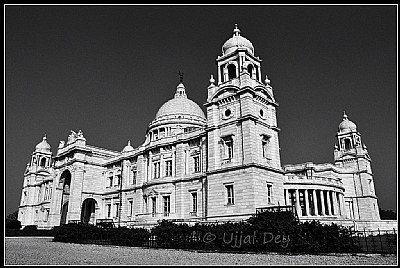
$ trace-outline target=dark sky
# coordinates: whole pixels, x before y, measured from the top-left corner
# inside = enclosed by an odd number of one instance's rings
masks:
[[[119,151],[131,140],[134,147],[143,143],[146,129],[162,104],[173,97],[179,80],[177,70],[183,71],[187,95],[204,109],[210,75],[217,77],[216,59],[221,53],[222,44],[232,36],[234,24],[238,23],[241,34],[253,43],[256,55],[262,59],[262,75],[268,74],[276,99],[280,105],[277,110],[282,165],[312,161],[316,163],[332,163],[336,132],[344,110],[357,127],[371,157],[378,203],[381,208],[397,210],[397,5],[317,6],[312,5],[296,6],[231,6],[225,5],[197,6],[40,6],[6,5],[5,10],[5,191],[5,215],[18,209],[26,164],[35,148],[46,132],[54,156],[60,140],[66,140],[71,130],[82,129],[88,144]]]

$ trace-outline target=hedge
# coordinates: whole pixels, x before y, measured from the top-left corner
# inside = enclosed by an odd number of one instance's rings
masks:
[[[359,252],[360,248],[353,243],[353,239],[349,228],[334,224],[328,225],[321,224],[319,221],[301,222],[290,212],[264,212],[252,217],[246,221],[238,222],[230,222],[219,224],[202,224],[198,223],[192,226],[185,224],[177,224],[165,220],[161,222],[153,228],[151,233],[156,236],[157,246],[167,248],[204,249],[210,250],[268,252],[303,252],[311,253],[334,252]]]
[[[360,248],[353,243],[353,238],[349,228],[334,224],[327,225],[316,221],[301,222],[290,212],[271,212],[267,211],[256,215],[245,221],[220,223],[198,223],[191,225],[184,223],[176,223],[166,220],[160,222],[149,231],[141,228],[131,228],[122,227],[106,229],[91,225],[75,224],[68,224],[60,226],[54,228],[54,241],[76,243],[104,243],[129,246],[148,246],[150,241],[152,246],[167,248],[204,250],[260,252],[320,253],[331,252],[360,252]]]
[[[5,232],[5,236],[7,237],[16,236],[54,236],[54,229],[50,229],[44,230],[40,229],[38,230],[36,225],[27,225],[29,226],[25,226],[22,230],[18,229],[12,229],[6,228]]]
[[[63,225],[54,227],[55,232],[53,241],[59,242],[80,243],[102,243],[106,242],[110,244],[118,245],[133,246],[142,246],[150,237],[150,233],[148,230],[140,228],[132,228],[132,229],[124,227],[112,228],[102,228],[92,225],[77,224],[73,223]]]

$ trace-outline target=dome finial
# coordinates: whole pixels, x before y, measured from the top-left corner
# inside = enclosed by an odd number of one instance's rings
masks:
[[[344,110],[343,113],[343,120],[348,120],[348,117],[346,113],[345,112]]]
[[[233,31],[233,36],[239,36],[240,35],[240,31],[237,26],[237,23],[235,23],[235,27]]]

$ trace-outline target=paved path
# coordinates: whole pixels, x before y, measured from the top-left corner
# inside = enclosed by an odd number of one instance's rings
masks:
[[[42,238],[36,237],[7,237],[5,240],[5,265],[186,265],[303,265],[397,265],[397,255],[361,254],[301,255],[291,255],[270,253],[266,254],[210,253],[180,250],[164,249],[157,249],[111,246],[84,244],[75,244],[56,242],[52,242],[52,238],[46,237]]]

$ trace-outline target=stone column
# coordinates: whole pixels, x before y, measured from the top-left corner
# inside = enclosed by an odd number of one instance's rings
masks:
[[[328,211],[328,215],[332,215],[331,199],[330,195],[330,191],[326,191],[327,195],[327,201]]]
[[[335,191],[332,191],[332,197],[333,205],[334,215],[339,215],[339,211],[338,204],[337,196]]]
[[[286,206],[289,206],[290,204],[289,193],[289,189],[285,189],[284,192],[285,190],[285,198]]]
[[[321,203],[321,215],[324,216],[325,214],[325,201],[323,193],[323,190],[319,190]]]
[[[309,202],[308,197],[309,197],[308,194],[308,190],[306,189],[305,188],[304,192],[305,206],[306,216],[310,216]]]
[[[148,180],[146,181],[149,181],[153,179],[153,170],[152,163],[153,165],[152,160],[152,154],[150,150],[149,154],[148,167]]]
[[[339,194],[339,203],[341,212],[341,216],[345,218],[346,217],[345,208],[344,198],[344,194],[340,193]]]
[[[301,205],[300,207],[299,196],[299,190],[297,189],[295,189],[296,203],[296,211],[298,215],[298,216],[302,216]]]
[[[164,167],[163,156],[163,152],[161,152],[160,155],[160,166],[159,170],[160,174],[159,172],[159,177],[161,178],[165,176],[164,171]]]
[[[317,216],[318,214],[318,205],[316,191],[314,188],[312,191],[313,196],[314,210],[314,215]]]
[[[218,83],[219,85],[222,81],[221,66],[218,66]]]
[[[225,82],[229,80],[228,70],[226,64],[223,68],[223,72],[224,80],[223,82]]]
[[[148,168],[147,161],[147,157],[143,157],[143,166],[144,164],[143,171],[143,182],[147,182],[148,180],[148,174],[149,172],[147,166]]]
[[[176,149],[173,149],[172,152],[172,176],[175,177],[176,175],[175,171],[176,161]]]

